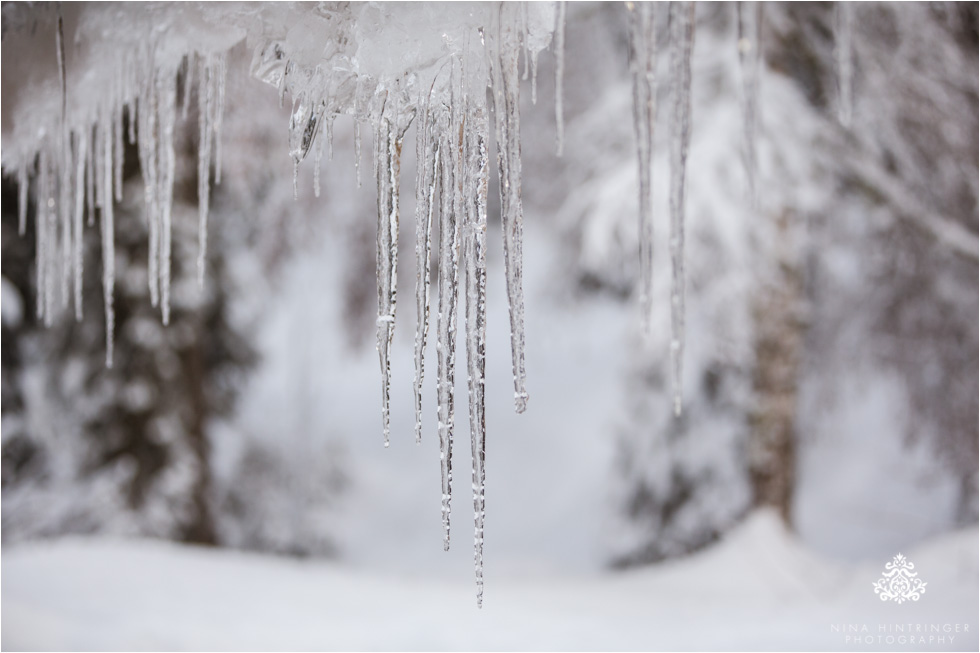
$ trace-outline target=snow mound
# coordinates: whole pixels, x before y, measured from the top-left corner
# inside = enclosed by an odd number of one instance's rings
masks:
[[[494,579],[483,611],[474,608],[467,583],[381,576],[320,561],[300,561],[147,541],[67,540],[9,550],[3,561],[3,649],[241,649],[364,649],[437,650],[508,649],[619,650],[627,649],[846,650],[858,645],[845,639],[849,625],[866,626],[876,639],[881,626],[949,624],[960,631],[935,634],[918,648],[957,650],[977,647],[977,528],[953,533],[907,553],[929,585],[921,601],[899,605],[881,602],[871,589],[885,562],[845,568],[817,556],[802,547],[771,512],[757,512],[716,546],[686,559],[659,566],[617,574],[530,580],[526,577]],[[884,641],[860,644],[861,649],[894,649]]]

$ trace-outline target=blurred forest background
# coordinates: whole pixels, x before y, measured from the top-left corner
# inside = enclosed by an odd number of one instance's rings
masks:
[[[655,136],[656,294],[651,336],[641,334],[637,293],[637,189],[626,10],[621,3],[568,3],[564,78],[565,152],[554,156],[554,59],[548,51],[540,57],[535,105],[527,81],[522,89],[529,406],[524,416],[513,416],[498,207],[491,192],[489,275],[487,560],[490,566],[595,568],[644,564],[689,553],[720,538],[756,506],[772,506],[808,545],[836,556],[889,558],[902,547],[978,519],[978,12],[976,3],[861,3],[853,7],[853,111],[849,127],[841,126],[835,58],[835,5],[826,3],[763,4],[756,209],[747,198],[735,5],[698,3],[694,62],[693,133],[688,169],[688,307],[683,416],[671,415],[668,364],[669,326],[667,231],[667,74],[661,75],[660,120]],[[229,56],[222,181],[213,187],[206,286],[197,288],[197,102],[178,128],[174,218],[174,312],[166,328],[151,307],[146,284],[147,237],[137,152],[126,150],[126,195],[116,208],[116,366],[105,369],[99,230],[86,229],[85,316],[76,323],[67,312],[49,329],[35,319],[34,228],[17,236],[17,179],[4,168],[2,214],[2,533],[4,545],[72,534],[136,535],[302,556],[313,555],[415,569],[439,565],[439,487],[433,380],[427,379],[424,443],[414,445],[411,395],[413,302],[414,160],[404,161],[399,319],[394,356],[392,449],[382,448],[375,328],[375,204],[367,125],[358,185],[351,120],[337,120],[331,157],[323,155],[320,197],[314,197],[311,160],[301,168],[299,200],[294,200],[286,134],[288,110],[279,108],[275,90],[248,76],[251,53],[242,43]],[[31,19],[49,27],[49,12],[5,2],[3,34]],[[467,500],[460,499],[455,527],[470,532]],[[457,496],[467,498],[469,474],[459,473]]]

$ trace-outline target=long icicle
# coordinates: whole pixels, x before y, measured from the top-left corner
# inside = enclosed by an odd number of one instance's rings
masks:
[[[423,104],[422,115],[417,125],[416,245],[416,298],[417,320],[414,355],[415,359],[415,372],[414,385],[416,442],[420,444],[422,433],[422,386],[424,375],[424,357],[427,339],[430,304],[430,262],[432,242],[432,225],[438,169],[440,158],[439,140],[432,135],[431,97],[436,83],[435,77]]]
[[[141,86],[138,112],[139,128],[137,132],[140,160],[144,182],[144,208],[149,229],[148,256],[148,282],[152,307],[158,307],[160,302],[160,220],[158,200],[157,167],[158,136],[157,131],[156,85],[150,75],[144,75],[139,82]],[[152,55],[148,53],[144,56],[151,60]]]
[[[172,272],[171,268],[172,250],[172,197],[175,172],[174,129],[176,118],[176,71],[161,70],[157,78],[157,102],[160,142],[157,149],[159,169],[157,197],[159,201],[160,240],[161,307],[163,325],[169,324],[171,308],[170,301]]]
[[[762,6],[761,2],[736,2],[737,12],[739,65],[741,76],[741,91],[740,96],[743,115],[743,158],[746,174],[750,206],[754,210],[757,205],[756,173],[757,169],[756,136],[758,105],[758,80],[761,51],[761,24]]]
[[[511,331],[512,363],[515,393],[515,408],[518,413],[525,412],[528,396],[526,388],[524,314],[522,262],[523,214],[521,196],[521,168],[518,58],[520,50],[520,43],[514,26],[516,22],[514,14],[520,6],[515,3],[501,3],[497,20],[495,38],[496,56],[491,56],[491,60],[500,188],[502,230]]]
[[[66,308],[69,301],[69,289],[71,268],[70,264],[72,249],[71,241],[72,223],[70,209],[70,192],[72,168],[69,135],[67,124],[67,82],[63,19],[60,3],[57,10],[56,52],[57,56],[61,102],[59,154],[59,190],[58,209],[60,214],[61,252],[61,285],[62,307]]]
[[[474,559],[477,589],[477,605],[482,608],[483,596],[483,556],[485,497],[485,444],[486,438],[485,411],[486,291],[486,257],[487,201],[489,178],[488,148],[489,128],[485,108],[479,107],[468,115],[472,126],[467,132],[467,148],[466,191],[467,204],[464,252],[466,280],[466,333],[474,518]]]
[[[61,256],[60,260],[61,276],[61,305],[64,310],[68,307],[71,297],[71,282],[73,246],[72,185],[72,177],[74,169],[70,136],[65,129],[62,133],[61,153],[59,159],[59,194],[58,207],[60,218]]]
[[[215,54],[215,64],[216,71],[214,75],[215,81],[215,101],[213,107],[212,121],[214,133],[213,137],[215,154],[215,184],[220,186],[222,177],[222,163],[221,134],[225,96],[227,66],[225,53]]]
[[[397,124],[398,110],[396,97],[394,93],[388,97],[380,117],[376,137],[376,165],[378,200],[377,262],[378,290],[377,345],[382,376],[382,409],[384,444],[386,448],[390,445],[390,353],[393,341],[397,294],[397,268],[398,252],[400,156],[402,144],[402,135]]]
[[[693,2],[672,2],[670,6],[671,15],[670,28],[670,63],[673,97],[670,143],[671,172],[670,197],[671,226],[670,249],[672,268],[671,299],[671,341],[670,348],[672,368],[674,415],[680,415],[682,408],[682,366],[684,347],[684,311],[685,293],[684,250],[685,186],[686,163],[690,138],[691,108],[691,62],[693,50],[695,6]]]
[[[106,111],[100,134],[103,138],[104,171],[101,176],[104,185],[102,214],[103,277],[103,285],[105,309],[106,345],[106,367],[110,369],[113,365],[114,331],[114,283],[115,271],[114,232],[112,162],[113,146],[113,131],[109,122],[111,118],[111,113]]]
[[[637,146],[639,181],[639,223],[638,227],[640,267],[640,304],[644,333],[649,332],[652,303],[653,275],[653,227],[652,154],[657,109],[656,100],[656,78],[657,54],[655,5],[646,1],[628,5],[630,28],[630,66],[633,88],[633,116]]]
[[[454,98],[447,128],[440,129],[441,141],[440,255],[438,277],[439,287],[437,331],[437,393],[442,499],[441,507],[445,550],[449,551],[452,479],[452,452],[454,421],[456,318],[458,287],[459,229],[455,204],[457,180],[457,163],[461,158],[461,137],[464,125],[459,120]],[[455,91],[456,62],[453,60],[452,85]]]

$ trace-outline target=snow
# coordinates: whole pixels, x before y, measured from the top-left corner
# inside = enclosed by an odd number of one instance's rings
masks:
[[[888,560],[866,560],[860,564],[838,565],[810,552],[784,530],[774,513],[754,513],[719,545],[688,558],[642,570],[615,574],[537,577],[521,575],[495,577],[482,612],[468,600],[472,589],[465,581],[391,575],[319,561],[285,559],[139,540],[75,539],[9,548],[3,558],[2,643],[3,649],[201,650],[381,650],[701,650],[710,649],[749,650],[889,650],[908,646],[846,641],[848,625],[866,626],[876,638],[880,627],[949,625],[952,632],[926,634],[947,639],[909,647],[933,650],[977,649],[977,528],[951,533],[905,553],[928,586],[920,602],[899,605],[880,601],[872,589]]]

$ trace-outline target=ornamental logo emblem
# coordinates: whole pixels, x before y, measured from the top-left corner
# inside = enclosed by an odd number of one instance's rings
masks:
[[[901,604],[907,601],[918,601],[925,590],[927,584],[918,578],[918,572],[914,572],[914,564],[899,553],[886,566],[881,578],[873,584],[874,590],[882,601],[894,601]]]

